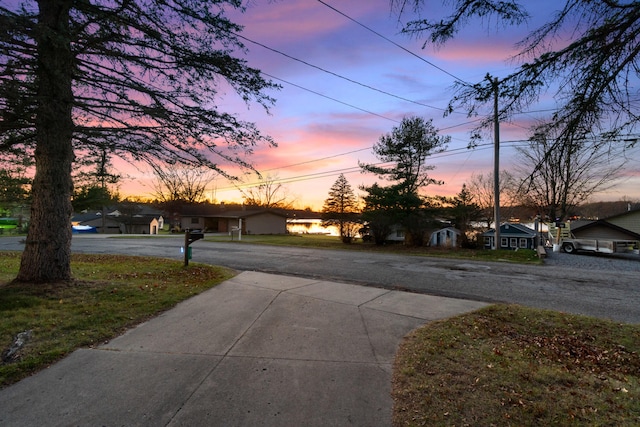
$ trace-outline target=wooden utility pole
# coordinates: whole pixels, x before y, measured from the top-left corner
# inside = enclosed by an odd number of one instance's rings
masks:
[[[500,199],[499,158],[499,147],[500,143],[499,132],[499,107],[498,103],[499,93],[499,82],[497,77],[492,80],[494,95],[494,213],[495,231],[494,235],[495,239],[494,246],[495,251],[499,249],[500,241]]]

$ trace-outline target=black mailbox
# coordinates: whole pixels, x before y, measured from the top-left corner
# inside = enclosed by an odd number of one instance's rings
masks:
[[[191,256],[191,251],[190,244],[196,241],[204,238],[204,233],[200,232],[191,232],[188,228],[185,232],[184,258],[184,265],[188,267],[188,263]]]
[[[188,233],[188,239],[187,237],[188,244],[190,244],[197,240],[199,240],[204,238],[204,234],[202,233]]]

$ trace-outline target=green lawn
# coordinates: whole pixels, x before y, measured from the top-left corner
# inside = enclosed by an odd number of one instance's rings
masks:
[[[451,258],[460,258],[487,261],[524,263],[539,264],[543,262],[537,257],[536,251],[531,250],[524,250],[512,251],[502,250],[496,251],[479,249],[473,250],[469,249],[451,248],[411,247],[399,243],[395,243],[378,246],[358,240],[350,244],[344,244],[338,236],[302,234],[298,235],[243,235],[239,242],[236,236],[232,237],[225,235],[205,235],[205,241],[225,242],[240,244],[246,243],[272,245],[316,248],[394,253],[412,255]]]
[[[73,255],[72,268],[75,279],[72,283],[40,285],[18,284],[11,283],[18,270],[20,256],[19,252],[0,252],[0,350],[4,356],[17,335],[22,332],[31,331],[32,337],[24,348],[11,359],[0,363],[0,386],[5,386],[47,366],[80,347],[88,347],[99,344],[122,333],[127,329],[174,306],[178,302],[197,294],[231,277],[234,273],[224,268],[193,264],[185,269],[181,262],[163,259],[123,256],[99,255]]]

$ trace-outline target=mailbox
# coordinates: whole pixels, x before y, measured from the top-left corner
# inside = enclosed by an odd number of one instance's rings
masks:
[[[204,234],[202,233],[192,233],[186,232],[188,233],[188,237],[187,239],[189,244],[193,243],[193,242],[204,238]]]
[[[193,258],[192,257],[192,249],[190,246],[193,242],[204,238],[204,233],[200,232],[191,232],[188,228],[185,232],[184,258],[184,266],[188,266],[189,259]]]

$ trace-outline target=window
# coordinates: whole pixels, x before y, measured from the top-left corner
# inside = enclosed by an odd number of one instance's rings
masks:
[[[517,247],[517,243],[518,239],[516,238],[510,238],[510,247],[515,248]]]
[[[192,217],[191,220],[191,224],[199,224],[199,218],[197,217]]]
[[[501,247],[508,247],[508,239],[503,237],[502,239],[501,237]]]
[[[492,238],[490,237],[484,237],[484,243],[486,247],[491,247]]]
[[[525,238],[520,238],[519,241],[519,247],[522,248],[527,248],[527,239]]]

